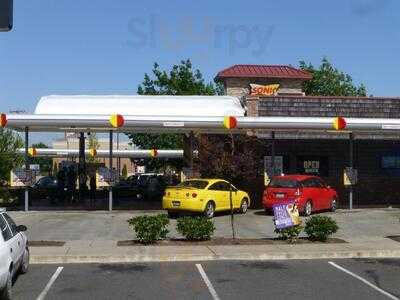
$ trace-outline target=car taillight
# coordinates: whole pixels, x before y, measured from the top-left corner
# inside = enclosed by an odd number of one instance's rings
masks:
[[[301,194],[301,190],[298,188],[295,193],[295,196],[300,196]]]
[[[197,197],[197,194],[196,193],[192,193],[192,197],[195,198]]]

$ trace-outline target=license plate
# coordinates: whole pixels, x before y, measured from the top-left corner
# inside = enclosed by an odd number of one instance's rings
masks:
[[[174,208],[175,207],[179,207],[180,206],[180,202],[178,201],[174,201],[172,203]]]
[[[277,195],[276,193],[276,198],[284,198],[285,194],[278,193]]]

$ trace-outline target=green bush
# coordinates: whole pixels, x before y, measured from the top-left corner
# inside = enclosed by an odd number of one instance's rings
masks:
[[[177,231],[184,236],[188,240],[210,240],[214,232],[215,228],[213,222],[209,219],[203,216],[197,217],[186,217],[178,218],[177,223]]]
[[[326,241],[330,235],[336,233],[339,228],[335,220],[328,216],[311,216],[306,222],[305,231],[308,236],[310,240],[317,241]]]
[[[287,240],[290,243],[295,243],[297,240],[299,235],[302,231],[303,227],[299,225],[297,226],[295,226],[282,229],[275,229],[275,233],[277,233],[279,238],[283,240]]]
[[[10,193],[10,192],[7,188],[3,187],[0,187],[0,206],[6,206],[4,205],[14,204],[18,202],[18,198],[15,194]]]
[[[153,216],[146,215],[142,216],[134,217],[128,220],[127,221],[131,227],[132,227],[136,234],[137,238],[140,243],[147,244],[153,243],[159,240],[164,239],[169,232],[167,228],[169,221],[168,216],[164,214],[161,214]]]

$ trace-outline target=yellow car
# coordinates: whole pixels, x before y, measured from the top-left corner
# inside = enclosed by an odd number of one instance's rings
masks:
[[[245,214],[250,204],[250,199],[247,193],[236,188],[227,181],[219,179],[189,179],[191,180],[184,181],[178,185],[173,187],[168,187],[165,191],[163,199],[163,209],[167,210],[170,217],[175,217],[182,211],[203,213],[207,217],[211,219],[216,211],[223,211],[230,210],[230,188],[232,191],[232,196],[233,208]]]

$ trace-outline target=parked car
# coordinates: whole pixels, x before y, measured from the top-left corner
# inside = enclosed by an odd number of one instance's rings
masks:
[[[48,199],[52,202],[54,202],[57,197],[57,178],[49,176],[46,176],[41,178],[32,186],[30,191],[32,199],[40,200],[44,199]]]
[[[27,228],[23,225],[17,226],[10,216],[6,213],[5,209],[0,208],[0,228],[1,232],[0,237],[0,299],[11,299],[12,279],[19,273],[25,273],[28,271],[29,263],[29,251],[27,238],[24,232]]]
[[[113,186],[113,192],[116,198],[127,198],[127,197],[135,199],[137,198],[139,193],[138,176],[134,175],[133,175],[128,177],[128,178],[124,180],[120,180],[117,184]]]
[[[295,201],[299,210],[303,215],[308,216],[317,211],[326,210],[336,211],[338,201],[338,196],[336,191],[329,186],[320,178],[316,176],[302,175],[287,175],[274,177],[264,191],[263,200],[263,207],[267,212],[271,211],[274,204]]]
[[[233,208],[245,214],[250,204],[250,197],[246,192],[239,190],[227,181],[219,179],[192,179],[190,180],[184,181],[176,186],[166,188],[163,199],[163,209],[167,210],[170,217],[176,217],[178,213],[183,211],[203,213],[207,217],[211,219],[216,211],[223,211],[230,210],[230,189],[232,192]]]
[[[122,180],[112,188],[117,198],[123,198],[140,199],[152,201],[161,201],[166,185],[167,178],[165,178],[162,174],[150,173],[135,175],[129,177],[125,180]]]

